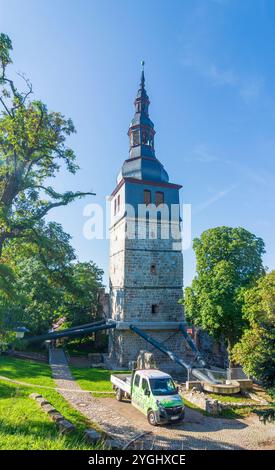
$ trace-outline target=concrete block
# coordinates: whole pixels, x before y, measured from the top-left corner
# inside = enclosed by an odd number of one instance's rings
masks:
[[[55,411],[55,412],[49,414],[50,418],[54,421],[58,423],[60,421],[64,420],[64,418],[59,412]]]
[[[88,358],[90,362],[90,363],[95,364],[96,364],[102,363],[102,354],[100,353],[90,353],[88,354]]]
[[[102,435],[98,432],[96,430],[90,429],[86,429],[88,430],[85,430],[84,434],[87,441],[93,444],[95,444],[102,440]]]
[[[49,403],[46,399],[41,396],[36,398],[36,402],[39,403],[39,404],[41,407],[45,405],[49,404]]]
[[[186,381],[186,390],[191,390],[195,387],[197,390],[202,391],[202,386],[200,381]]]
[[[89,366],[91,368],[104,368],[105,366],[104,362],[99,362],[101,363],[90,363]]]
[[[54,413],[56,412],[56,409],[49,403],[45,404],[42,404],[41,406],[44,412],[45,411],[47,414]]]
[[[43,398],[41,394],[33,393],[29,395],[29,397],[35,400],[37,400],[39,398]]]
[[[108,449],[112,450],[113,449],[122,449],[122,444],[118,441],[117,440],[108,438],[104,440],[104,446]]]
[[[72,423],[65,419],[58,421],[58,425],[60,430],[62,434],[66,434],[71,432],[75,430],[75,426]]]
[[[237,383],[238,382],[240,386],[240,390],[251,390],[253,387],[253,381],[249,379],[237,379]]]

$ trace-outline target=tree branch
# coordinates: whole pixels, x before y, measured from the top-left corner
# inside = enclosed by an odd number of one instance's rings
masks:
[[[2,97],[0,97],[0,100],[2,104],[8,115],[12,118],[12,113],[11,115],[10,111],[6,105]]]
[[[67,205],[75,199],[77,198],[81,198],[88,195],[95,195],[95,193],[89,192],[77,192],[75,193],[69,193],[71,194],[66,196],[66,192],[63,196],[65,199],[62,201],[48,204],[46,208],[41,209],[38,213],[39,214],[30,220],[36,221],[42,219],[51,209],[62,206],[66,206]]]

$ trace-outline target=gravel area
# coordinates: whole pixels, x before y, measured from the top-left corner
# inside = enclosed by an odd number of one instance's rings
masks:
[[[52,350],[50,357],[50,362],[57,387],[69,389],[73,391],[60,391],[64,398],[92,422],[98,424],[108,434],[113,436],[123,447],[132,440],[136,438],[142,433],[146,433],[144,437],[136,441],[128,448],[145,449],[171,449],[176,450],[199,449],[275,449],[275,426],[271,424],[264,425],[259,421],[258,417],[253,415],[245,419],[228,419],[207,417],[196,411],[187,408],[184,423],[164,426],[154,428],[148,424],[146,418],[128,402],[118,402],[113,398],[94,398],[89,394],[82,394],[77,392],[80,388],[73,378],[62,350]]]

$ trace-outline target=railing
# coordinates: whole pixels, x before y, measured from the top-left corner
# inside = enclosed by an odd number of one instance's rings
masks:
[[[211,374],[214,378],[216,380],[220,383],[226,383],[227,380],[229,380],[248,379],[249,378],[240,367],[236,368],[226,369],[222,369],[214,367],[211,367],[211,369],[207,368],[196,368],[196,371],[198,371],[205,375]],[[198,380],[195,375],[192,374],[192,369],[188,369],[187,376],[187,380],[190,381],[194,381]]]

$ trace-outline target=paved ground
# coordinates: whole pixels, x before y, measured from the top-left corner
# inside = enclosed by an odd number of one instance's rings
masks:
[[[256,416],[240,420],[236,420],[206,417],[199,412],[186,408],[186,415],[183,423],[175,425],[169,425],[153,428],[153,435],[149,437],[151,442],[155,440],[154,444],[154,448],[185,449],[275,449],[275,425],[263,425]],[[118,413],[125,419],[133,421],[136,427],[144,431],[152,431],[152,427],[147,422],[146,418],[128,402],[118,402],[113,398],[102,398],[97,401],[104,402],[104,406],[112,408],[113,411]]]
[[[73,379],[62,350],[54,350],[51,354],[51,365],[55,381],[58,387],[70,389],[69,393],[63,390],[60,392],[70,403],[91,421],[99,424],[105,432],[112,435],[124,446],[130,443],[132,439],[137,439],[129,448],[146,449],[173,449],[177,450],[196,449],[275,449],[275,426],[270,424],[264,425],[260,423],[257,416],[252,416],[246,419],[230,420],[226,419],[205,417],[200,413],[190,409],[186,409],[186,417],[183,423],[176,425],[170,425],[153,428],[147,422],[146,418],[141,413],[131,406],[129,402],[118,402],[113,398],[94,398],[89,394],[81,394],[76,391],[81,389]],[[144,437],[137,438],[144,433]]]

